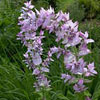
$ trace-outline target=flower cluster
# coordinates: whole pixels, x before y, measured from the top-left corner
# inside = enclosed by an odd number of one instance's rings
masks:
[[[22,13],[20,17],[18,18],[19,20],[18,26],[19,24],[21,27],[21,31],[17,34],[18,38],[17,39],[22,41],[23,45],[27,47],[27,51],[24,55],[25,59],[25,62],[29,68],[33,70],[33,75],[37,76],[36,77],[36,81],[37,80],[35,84],[34,82],[34,88],[35,86],[37,91],[41,90],[42,87],[47,87],[51,86],[49,84],[50,81],[48,81],[44,73],[49,72],[49,69],[43,66],[41,68],[42,63],[42,59],[41,56],[43,52],[43,47],[42,49],[43,42],[42,44],[42,39],[46,37],[43,36],[44,32],[42,29],[40,30],[37,29],[41,26],[42,22],[43,18],[44,19],[42,15],[42,17],[37,19],[37,16],[39,17],[42,13],[42,11],[40,15],[38,15],[40,13],[36,10],[34,11],[37,11],[37,15],[36,14],[36,13],[31,10],[35,7],[32,4],[31,6],[31,2],[28,2],[23,4],[25,4],[25,7],[22,7]],[[37,30],[39,31],[37,34]]]
[[[88,39],[88,32],[82,33],[84,32],[78,31],[78,22],[72,22],[69,17],[69,13],[64,13],[61,11],[56,14],[55,15],[54,9],[50,7],[47,11],[43,8],[39,9],[41,10],[39,12],[32,4],[31,6],[31,2],[27,2],[26,4],[25,2],[25,7],[22,7],[22,13],[20,17],[19,16],[19,21],[18,25],[22,26],[21,27],[21,31],[17,34],[18,38],[16,39],[21,40],[21,42],[27,47],[27,51],[24,55],[25,59],[25,62],[28,66],[30,68],[33,70],[33,75],[35,75],[37,80],[35,84],[34,85],[38,91],[39,89],[40,91],[41,87],[49,87],[50,85],[50,81],[47,80],[46,75],[49,71],[49,67],[50,61],[55,61],[52,59],[52,55],[55,53],[57,53],[57,58],[59,58],[62,54],[64,57],[64,62],[67,73],[62,73],[61,78],[62,80],[63,78],[65,83],[68,82],[69,84],[74,83],[73,89],[77,92],[79,92],[83,91],[87,89],[84,84],[85,83],[85,79],[84,78],[91,76],[92,76],[97,73],[94,68],[94,63],[87,64],[84,60],[83,57],[84,56],[91,52],[90,51],[87,46],[88,43],[94,42],[94,40],[90,39]],[[42,39],[45,38],[45,31],[48,31],[48,35],[49,34],[53,33],[56,37],[55,41],[59,44],[60,41],[62,45],[64,45],[63,49],[62,47],[61,49],[60,44],[59,47],[57,47],[55,46],[50,48],[49,52],[48,50],[48,55],[46,59],[42,59],[43,51],[42,44],[43,46]],[[32,10],[34,7],[34,11]]]

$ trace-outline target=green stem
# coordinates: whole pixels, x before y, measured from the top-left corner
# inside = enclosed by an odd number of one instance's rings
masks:
[[[44,87],[43,90],[43,100],[46,100],[45,89]]]

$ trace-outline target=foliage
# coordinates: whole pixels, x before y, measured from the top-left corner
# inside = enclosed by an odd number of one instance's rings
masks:
[[[55,0],[56,2],[55,1],[56,7],[56,9],[57,11],[62,10],[64,12],[66,12],[68,7],[75,1],[73,0]]]
[[[37,9],[40,9],[40,7],[49,8],[47,7],[52,6],[55,10],[57,13],[60,9],[61,10],[65,12],[66,12],[68,6],[71,5],[72,2],[73,4],[74,0],[32,0],[33,2],[33,3]]]
[[[27,67],[25,70],[25,66],[23,70],[22,70],[16,61],[16,64],[14,64],[10,63],[9,59],[7,59],[9,58],[5,59],[1,57],[0,58],[0,100],[31,100],[29,99],[34,100],[34,95],[33,91],[34,91],[33,85],[34,79],[31,73],[32,72],[27,69]]]
[[[74,21],[78,20],[76,21],[81,22],[85,17],[85,8],[79,4],[79,2],[77,0],[75,1],[70,5],[68,6],[67,10],[69,11],[70,15],[70,16]]]
[[[31,0],[34,2],[32,2],[36,7],[38,9],[42,8],[40,7],[47,8],[49,7],[49,1],[47,0]]]
[[[86,17],[88,18],[92,18],[96,16],[98,15],[96,14],[100,14],[99,10],[100,12],[100,0],[79,0],[79,2],[82,6],[83,4],[86,9],[85,14],[86,12]]]
[[[10,57],[11,60],[13,60],[13,57],[15,59],[19,56],[15,56],[18,55],[19,50],[22,51],[21,46],[20,48],[20,43],[18,43],[16,39],[16,35],[19,31],[19,28],[17,24],[18,19],[17,19],[20,13],[20,7],[24,4],[22,3],[26,0],[19,1],[21,0],[15,1],[17,0],[13,0],[13,2],[10,0],[1,0],[0,3],[0,49],[1,47],[0,52],[1,56]]]

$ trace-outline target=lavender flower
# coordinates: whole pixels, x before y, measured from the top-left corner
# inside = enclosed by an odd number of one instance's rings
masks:
[[[87,44],[86,43],[82,43],[80,47],[79,54],[78,56],[83,56],[88,54],[92,52],[87,48]]]
[[[76,83],[73,87],[76,92],[81,92],[87,89],[85,86],[84,84],[83,86],[84,80],[82,79],[80,79],[77,84]]]
[[[92,76],[98,73],[94,70],[94,62],[90,64],[89,64],[87,69],[84,71],[86,71],[85,76]]]
[[[70,75],[66,74],[62,74],[61,77],[61,79],[64,79],[64,83],[68,82],[69,84],[76,79]]]
[[[40,70],[36,68],[35,68],[33,72],[34,75],[39,75],[40,74]]]
[[[75,62],[76,62],[76,58],[74,54],[73,54],[69,51],[65,53],[67,54],[64,55],[64,64],[66,65],[71,64]]]

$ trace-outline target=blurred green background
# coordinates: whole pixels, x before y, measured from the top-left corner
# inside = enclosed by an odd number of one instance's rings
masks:
[[[26,67],[22,60],[24,59],[23,56],[24,51],[25,53],[25,49],[20,42],[21,41],[16,40],[16,35],[20,30],[18,24],[17,26],[18,20],[18,18],[21,12],[21,8],[27,0],[0,0],[0,100],[38,100],[38,94],[35,93],[33,88],[34,78],[31,73],[33,72],[27,68]],[[51,5],[55,10],[57,13],[60,9],[64,12],[70,12],[70,18],[74,21],[78,21],[79,23],[79,29],[84,32],[87,31],[89,32],[89,37],[94,39],[95,41],[96,42],[88,46],[91,50],[93,52],[84,58],[89,62],[93,61],[95,62],[96,70],[98,71],[98,75],[94,77],[92,81],[89,85],[89,91],[93,100],[100,100],[100,0],[32,0],[32,2],[38,10],[42,7],[46,8],[47,9]],[[60,66],[64,66],[63,65],[59,65],[59,61],[58,61],[54,64],[53,62],[51,65],[51,72],[50,74],[53,84],[52,83],[53,92],[48,95],[48,100],[78,100],[77,98],[75,99],[75,95],[69,91],[68,91],[67,87],[64,86],[62,82],[59,78],[60,78],[61,71]],[[46,44],[47,47],[51,45],[53,40],[49,38]]]

